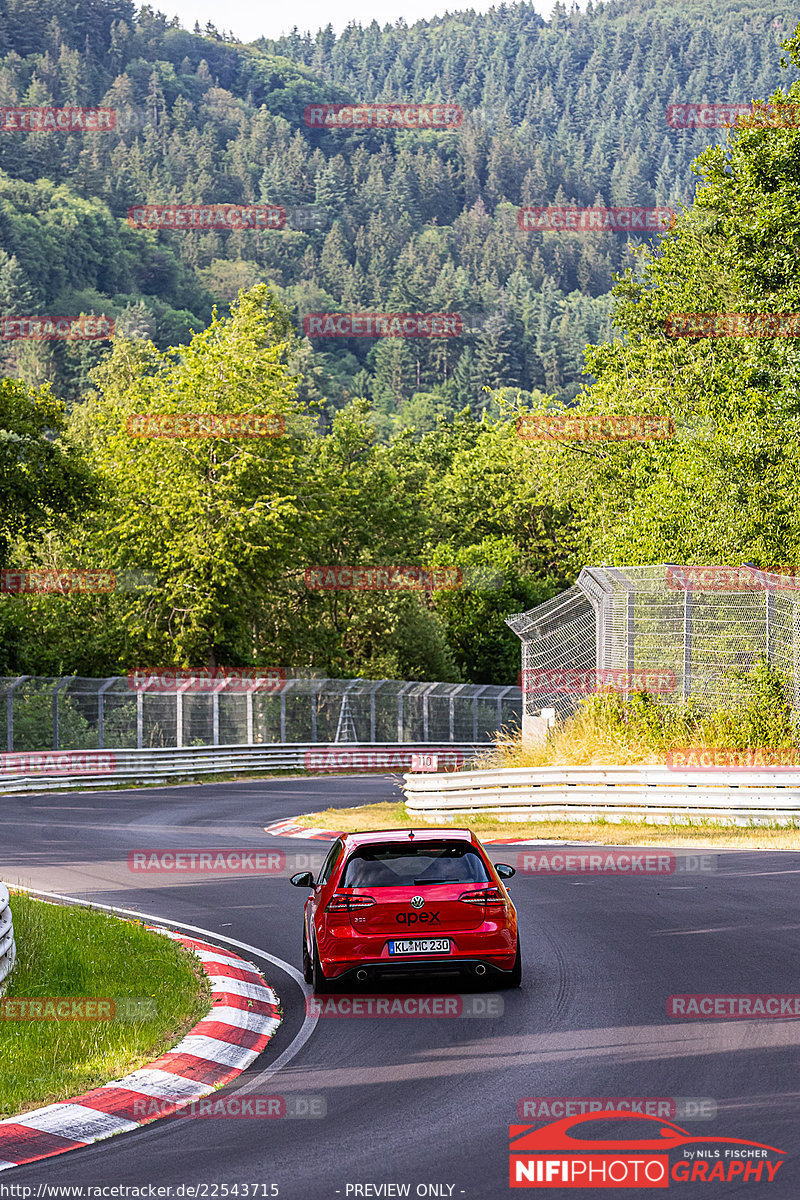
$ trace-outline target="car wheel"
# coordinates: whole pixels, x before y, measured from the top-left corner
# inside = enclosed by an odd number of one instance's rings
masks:
[[[313,980],[313,974],[311,958],[308,953],[305,925],[304,924],[303,933],[302,958],[302,968],[304,980],[307,984],[311,984]]]
[[[314,994],[324,994],[330,992],[331,988],[330,982],[326,978],[323,973],[316,943],[316,939],[314,939],[313,950],[312,973],[312,983]]]
[[[522,979],[522,962],[520,941],[518,935],[517,940],[516,957],[511,972],[503,978],[502,986],[506,988],[515,988],[520,986]]]

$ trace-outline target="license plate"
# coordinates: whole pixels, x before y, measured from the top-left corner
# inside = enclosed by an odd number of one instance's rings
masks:
[[[450,939],[446,938],[436,939],[410,939],[389,941],[389,955],[436,953],[450,953]]]

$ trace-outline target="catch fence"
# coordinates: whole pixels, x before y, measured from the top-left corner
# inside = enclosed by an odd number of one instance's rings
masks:
[[[74,677],[51,678],[35,677],[0,678],[0,702],[5,701],[7,751],[67,750],[221,746],[298,743],[471,743],[489,743],[500,729],[519,727],[522,712],[520,688],[488,685],[316,678],[266,679],[255,672],[251,681],[240,676],[193,680],[177,677],[170,683],[159,677],[122,676],[102,679]]]
[[[676,703],[693,699],[701,709],[736,706],[752,695],[754,681],[745,677],[759,658],[768,661],[786,680],[790,704],[800,713],[800,576],[791,572],[767,572],[751,566],[692,567],[664,564],[617,568],[605,566],[583,568],[574,586],[534,609],[508,618],[507,623],[522,640],[522,682],[524,719],[529,720],[545,708],[553,708],[562,718],[571,714],[584,696],[608,686],[625,695],[635,691],[651,691],[661,702]]]

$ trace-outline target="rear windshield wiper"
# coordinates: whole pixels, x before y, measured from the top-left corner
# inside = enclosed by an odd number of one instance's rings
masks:
[[[423,878],[418,878],[414,880],[414,885],[421,884],[431,883],[435,884],[442,883],[463,882],[461,880],[454,878],[437,879]]]

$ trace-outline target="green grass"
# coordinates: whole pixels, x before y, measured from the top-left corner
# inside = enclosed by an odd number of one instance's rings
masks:
[[[708,820],[694,819],[689,823],[652,824],[634,820],[612,822],[600,818],[589,821],[543,820],[529,819],[509,821],[495,815],[466,813],[453,815],[452,826],[473,829],[479,838],[512,838],[521,840],[556,839],[566,842],[586,842],[603,845],[666,846],[680,848],[708,847],[754,849],[800,849],[800,831],[796,825],[727,826]],[[447,827],[440,819],[429,821],[409,814],[403,803],[383,802],[350,808],[333,808],[292,818],[300,825],[350,832],[398,828]]]
[[[210,988],[199,961],[170,939],[147,931],[140,923],[121,920],[92,909],[56,906],[13,892],[10,898],[19,957],[4,994],[9,998],[54,997],[130,998],[140,1001],[137,1012],[108,1021],[35,1021],[0,1020],[0,1118],[42,1105],[72,1097],[143,1066],[173,1046],[211,1008]]]

